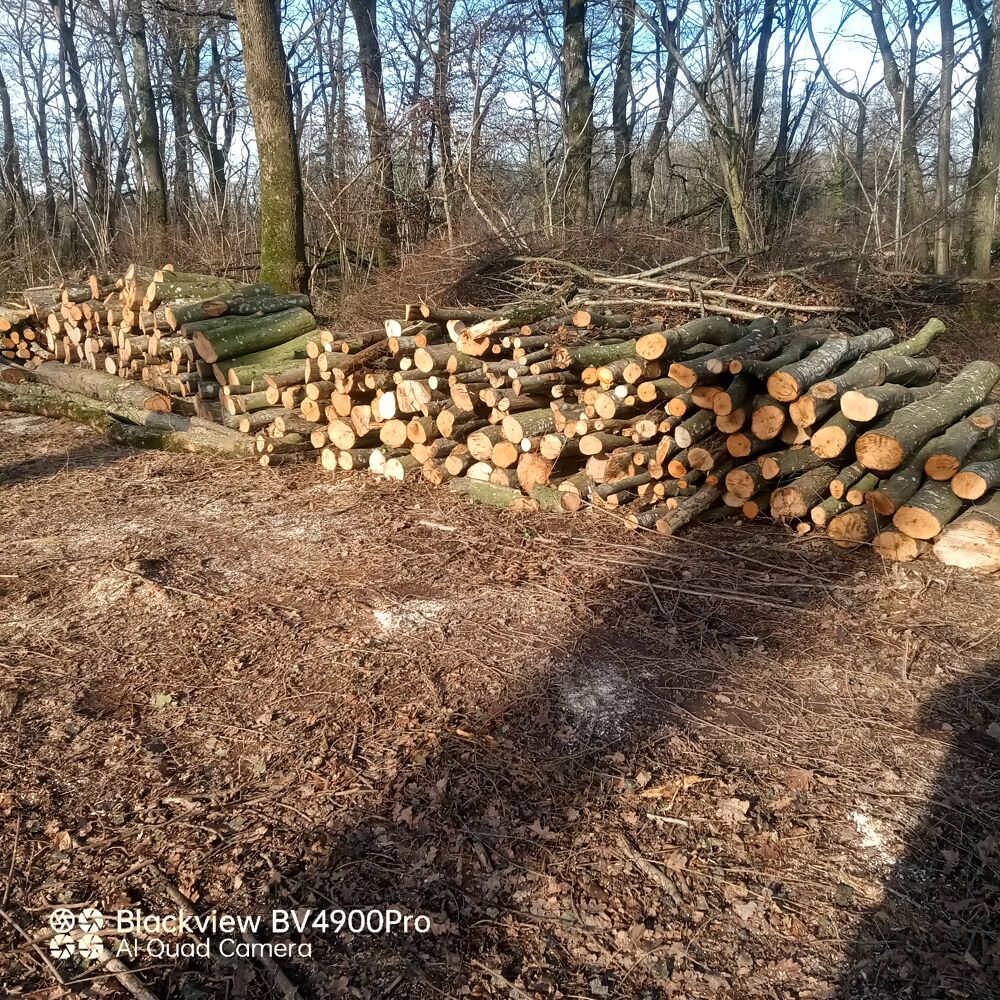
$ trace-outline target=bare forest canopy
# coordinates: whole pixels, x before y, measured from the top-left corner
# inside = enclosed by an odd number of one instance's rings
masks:
[[[986,274],[993,250],[1000,106],[1000,56],[992,45],[1000,15],[980,0],[818,0],[612,0],[506,0],[227,0],[9,0],[0,14],[1,289],[86,265],[102,269],[128,258],[172,259],[189,268],[271,281],[276,288],[304,287],[316,274],[363,278],[428,246],[559,238],[567,231],[634,229],[660,234],[683,224],[745,253],[783,246],[862,255],[887,267]]]

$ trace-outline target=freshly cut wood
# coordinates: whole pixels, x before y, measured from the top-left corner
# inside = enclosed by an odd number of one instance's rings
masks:
[[[819,467],[825,464],[823,458],[807,447],[799,447],[771,453],[761,458],[760,463],[761,473],[765,481],[773,480],[782,476],[797,475]]]
[[[773,517],[780,520],[787,520],[805,518],[812,508],[819,504],[839,470],[834,465],[824,464],[805,472],[788,485],[775,489],[771,495],[770,510]]]
[[[989,491],[1000,487],[1000,460],[973,463],[964,467],[951,481],[952,491],[960,498],[971,501],[980,499]]]
[[[824,459],[834,459],[842,455],[857,435],[858,429],[855,423],[842,412],[836,414],[811,436],[811,448],[820,457]]]
[[[171,401],[169,396],[146,385],[120,379],[105,372],[71,367],[55,362],[44,362],[33,369],[33,379],[60,389],[111,404],[127,419],[132,419],[123,411],[132,409],[153,412],[171,412]]]
[[[636,344],[635,353],[647,360],[655,360],[665,356],[676,357],[685,350],[701,343],[721,346],[739,339],[744,334],[744,329],[721,317],[703,317],[689,322],[675,329],[661,332],[653,332],[640,337]]]
[[[840,410],[850,419],[856,423],[866,423],[917,401],[930,397],[941,388],[936,382],[931,384],[917,387],[907,387],[895,384],[886,384],[868,388],[847,391],[840,398]]]
[[[672,535],[693,521],[715,504],[723,494],[723,487],[719,485],[710,486],[705,484],[695,494],[687,498],[674,509],[669,511],[655,522],[656,531],[661,534]]]
[[[727,491],[745,499],[749,499],[762,489],[766,483],[760,464],[756,462],[752,462],[726,472],[725,485]]]
[[[873,540],[872,544],[873,550],[885,560],[895,562],[909,562],[913,561],[931,550],[931,544],[925,540],[913,538],[893,528],[887,528],[880,531]]]
[[[977,444],[996,430],[1000,419],[1000,408],[994,403],[980,408],[948,429],[941,437],[941,442],[925,461],[924,472],[930,479],[940,481],[949,480],[956,475]]]
[[[879,530],[879,522],[877,513],[869,506],[853,507],[830,520],[827,526],[827,534],[835,546],[846,549],[853,549],[871,540]]]
[[[876,474],[872,473],[866,473],[844,494],[844,498],[850,506],[859,506],[865,502],[866,496],[878,486],[879,480]]]
[[[974,505],[944,529],[934,544],[934,554],[943,564],[990,574],[1000,568],[1000,494],[994,492],[985,503]]]
[[[912,496],[917,492],[924,480],[923,466],[926,459],[937,446],[941,438],[935,438],[929,442],[908,461],[866,496],[866,502],[882,516],[889,517]],[[864,469],[862,463],[856,463]]]
[[[831,520],[848,510],[850,506],[846,501],[831,496],[810,510],[810,520],[818,527],[823,528],[827,527]]]
[[[800,360],[779,369],[767,379],[767,392],[778,401],[787,402],[794,400],[811,386],[847,363],[871,351],[890,344],[893,338],[892,331],[887,328],[882,328],[854,337],[830,337],[820,346]]]
[[[787,418],[787,407],[769,395],[758,395],[752,401],[751,429],[754,435],[763,440],[773,440],[779,436]]]
[[[857,457],[867,468],[882,472],[892,471],[901,465],[928,440],[983,403],[1000,377],[1000,367],[991,362],[977,361],[966,366],[952,381],[928,398],[911,404],[895,411],[884,426],[864,434],[858,439],[856,446]]]
[[[955,518],[964,505],[962,500],[954,494],[948,482],[928,481],[903,505],[893,514],[893,524],[898,530],[918,539],[931,539],[936,537],[946,525]]]
[[[904,354],[891,353],[904,345],[897,345],[866,356],[844,372],[831,379],[818,382],[810,388],[809,394],[818,399],[838,399],[845,391],[874,387],[888,383],[910,386],[918,386],[931,381],[936,377],[940,364],[937,358],[914,358]]]

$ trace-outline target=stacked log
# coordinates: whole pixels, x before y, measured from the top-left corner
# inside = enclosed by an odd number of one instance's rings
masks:
[[[842,549],[871,544],[886,559],[906,561],[932,551],[953,564],[992,570],[999,564],[995,524],[1000,476],[1000,410],[989,399],[1000,376],[997,365],[975,361],[949,380],[941,379],[938,360],[925,354],[944,326],[936,319],[899,343],[890,329],[850,330],[842,320],[815,319],[795,327],[787,318],[706,316],[673,326],[657,316],[572,308],[572,285],[498,308],[468,309],[413,305],[375,334],[338,334],[319,329],[304,297],[163,270],[141,279],[134,270],[115,281],[116,305],[99,278],[88,289],[61,289],[59,307],[73,305],[98,298],[116,327],[105,369],[109,377],[141,381],[148,396],[65,378],[65,362],[27,348],[31,378],[45,386],[0,386],[0,406],[16,408],[11,396],[36,394],[19,405],[53,412],[56,390],[102,402],[115,419],[148,429],[131,435],[180,447],[202,444],[213,425],[266,467],[317,455],[324,470],[366,470],[397,481],[424,480],[473,499],[511,510],[576,511],[585,505],[615,513],[627,527],[672,534],[698,519],[771,517],[801,534],[821,530]],[[27,329],[38,295],[2,316],[10,331]],[[163,422],[165,411],[197,420],[196,433]]]

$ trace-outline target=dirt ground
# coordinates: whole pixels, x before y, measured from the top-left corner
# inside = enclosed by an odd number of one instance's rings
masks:
[[[293,932],[276,938],[310,944],[311,956],[277,959],[303,998],[561,997],[566,998],[1000,998],[1000,633],[998,581],[955,573],[932,561],[902,568],[763,525],[704,526],[677,540],[625,533],[609,515],[518,516],[472,508],[444,491],[304,468],[274,470],[109,447],[88,430],[29,417],[1,417],[0,430],[0,994],[14,997],[128,997],[127,989],[98,962],[51,957],[45,931],[54,906],[172,912],[179,892],[202,914],[389,907],[430,917],[428,933]],[[264,962],[218,956],[124,960],[158,1000],[287,996]]]

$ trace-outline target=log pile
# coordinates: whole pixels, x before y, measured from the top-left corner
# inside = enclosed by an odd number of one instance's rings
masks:
[[[990,570],[1000,567],[1000,410],[990,399],[1000,373],[992,362],[974,362],[946,381],[929,349],[944,326],[936,319],[899,343],[890,329],[857,330],[843,318],[817,315],[798,326],[786,318],[707,315],[675,326],[645,310],[574,308],[575,284],[552,287],[498,309],[458,309],[413,304],[377,332],[358,336],[319,330],[303,296],[275,296],[265,286],[239,286],[162,271],[145,284],[133,273],[121,277],[113,294],[96,278],[88,291],[65,289],[59,306],[25,295],[31,316],[5,312],[4,357],[29,363],[32,381],[0,393],[0,407],[69,415],[101,425],[99,399],[119,441],[253,454],[265,467],[315,457],[325,470],[367,470],[400,482],[421,478],[476,500],[511,510],[575,511],[585,505],[615,511],[627,526],[672,534],[697,519],[772,517],[802,534],[821,529],[842,549],[870,544],[887,559],[907,561],[931,550],[947,564]],[[76,360],[117,385],[83,384],[56,372]],[[58,394],[72,394],[81,414],[68,413]],[[46,335],[37,336],[38,314],[47,308]]]

